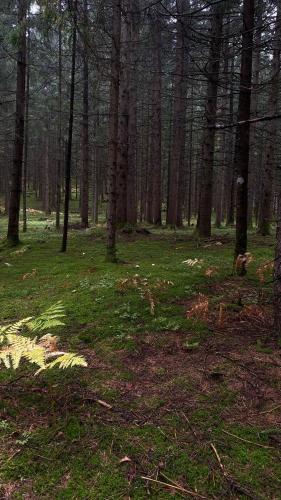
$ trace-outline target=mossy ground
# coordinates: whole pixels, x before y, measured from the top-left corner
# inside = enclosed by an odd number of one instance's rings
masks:
[[[193,237],[191,230],[173,231],[167,229],[151,230],[150,236],[122,235],[118,243],[118,264],[105,263],[105,233],[102,227],[85,231],[70,231],[67,254],[60,253],[60,236],[54,231],[52,219],[45,221],[36,212],[30,217],[28,234],[22,236],[22,246],[15,250],[2,247],[0,255],[0,309],[2,322],[36,314],[62,299],[67,314],[66,325],[58,334],[67,348],[85,354],[89,368],[42,374],[36,378],[25,366],[16,373],[0,372],[0,498],[113,499],[182,498],[186,493],[143,480],[142,475],[171,484],[175,483],[209,498],[281,498],[280,430],[276,395],[280,393],[280,381],[273,370],[280,351],[276,342],[263,349],[266,336],[260,337],[243,323],[234,332],[229,328],[217,330],[204,321],[186,319],[184,304],[190,304],[199,291],[210,295],[214,310],[225,300],[224,283],[231,279],[227,292],[229,307],[235,309],[237,290],[245,288],[244,301],[251,303],[258,301],[256,267],[273,256],[273,239],[259,239],[253,234],[250,239],[250,250],[255,258],[244,281],[231,277],[233,265],[233,235],[230,229],[217,230],[215,241],[206,244]],[[153,282],[159,278],[172,281],[173,285],[158,293],[155,317],[151,315],[147,304],[136,291],[118,293],[116,281],[137,273]],[[202,266],[189,267],[182,262],[194,258],[205,260]],[[224,476],[211,444],[218,452],[228,477]],[[214,277],[207,278],[204,271],[209,267],[217,268]],[[0,218],[0,233],[4,239],[6,219]],[[265,287],[266,302],[270,301],[270,284]],[[111,410],[99,404],[98,398],[112,405]],[[261,366],[268,366],[268,372],[261,372]],[[131,460],[121,462],[125,456]]]

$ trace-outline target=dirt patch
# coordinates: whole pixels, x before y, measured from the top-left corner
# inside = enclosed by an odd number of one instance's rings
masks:
[[[212,287],[212,292],[208,297],[215,302],[210,308],[207,320],[210,335],[193,349],[186,348],[186,342],[191,335],[185,332],[163,332],[143,336],[137,340],[136,351],[132,353],[123,352],[119,353],[120,360],[134,375],[133,381],[128,382],[120,380],[112,381],[112,385],[120,392],[120,397],[125,399],[129,404],[136,405],[140,412],[145,414],[151,404],[156,406],[157,420],[167,411],[181,409],[189,414],[195,410],[220,404],[220,416],[226,421],[252,425],[269,426],[281,426],[280,412],[281,408],[281,350],[272,334],[272,308],[270,304],[256,304],[257,292],[253,287],[245,285],[240,288],[239,296],[242,300],[236,302],[238,306],[232,308],[234,291],[237,283],[230,280]],[[220,300],[216,303],[216,297],[223,298],[224,316],[220,316]],[[182,304],[185,310],[189,309],[191,305],[190,301]],[[253,300],[254,304],[248,304]]]
[[[38,393],[42,402],[51,398],[54,402],[53,411],[62,414],[70,412],[87,412],[88,405],[94,405],[96,417],[111,422],[115,422],[121,425],[133,422],[139,425],[146,422],[157,424],[170,412],[182,412],[189,416],[200,410],[213,413],[225,422],[273,428],[281,426],[281,350],[272,334],[272,310],[270,304],[254,304],[252,308],[246,303],[236,308],[228,307],[222,322],[218,323],[221,298],[226,305],[232,305],[234,289],[237,284],[227,280],[225,283],[216,285],[208,296],[212,303],[206,323],[209,331],[198,343],[192,346],[192,332],[175,331],[151,333],[136,337],[135,351],[122,350],[114,353],[114,363],[102,360],[90,348],[83,352],[88,361],[90,371],[85,371],[85,383],[81,385],[81,380],[70,380],[62,392],[60,386],[44,387],[44,382],[30,389],[31,393]],[[37,408],[35,399],[31,407],[23,409],[25,425],[31,415],[33,421],[47,422],[49,410],[48,404],[41,405],[41,410]],[[103,389],[114,392],[115,396],[108,401],[112,406],[112,411],[105,415],[105,407],[99,407],[98,400],[107,398],[95,388],[95,376],[103,375]],[[26,390],[20,382],[1,389],[2,398],[13,399],[16,405]],[[243,285],[243,298],[253,296],[254,290],[251,286]],[[191,304],[186,302],[183,306],[183,315]],[[6,414],[2,412],[1,418],[6,418]],[[91,387],[87,384],[91,378]]]

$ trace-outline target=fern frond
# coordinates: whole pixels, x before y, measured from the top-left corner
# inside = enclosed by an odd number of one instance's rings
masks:
[[[60,352],[57,346],[58,342],[58,338],[50,334],[43,335],[38,341],[37,337],[33,338],[23,335],[22,331],[25,327],[32,332],[45,330],[54,327],[64,325],[61,320],[65,315],[62,303],[60,302],[51,307],[37,318],[26,318],[13,324],[0,326],[0,343],[4,344],[0,352],[0,365],[2,364],[9,369],[17,369],[22,359],[26,360],[30,363],[35,364],[39,367],[38,373],[43,370],[50,369],[56,366],[61,369],[65,369],[75,366],[79,366],[86,367],[87,363],[83,356],[79,356],[73,353]],[[54,361],[49,361],[51,357]]]
[[[60,301],[49,308],[43,313],[32,321],[28,322],[27,326],[31,332],[43,331],[47,329],[62,326],[65,324],[61,320],[65,315],[64,308],[61,301]]]
[[[7,343],[9,347],[4,349],[0,353],[0,358],[3,362],[7,368],[14,367],[12,368],[17,369],[22,358],[24,358],[31,363],[35,364],[41,368],[44,368],[45,364],[46,351],[43,346],[37,345],[37,340],[24,337],[12,334],[7,336]]]
[[[0,351],[0,363],[2,362],[6,368],[11,368],[11,364],[10,353],[11,355],[10,349],[7,349],[7,348]]]
[[[84,357],[82,356],[77,355],[73,353],[65,353],[60,356],[48,364],[47,364],[46,368],[49,369],[53,368],[53,367],[57,366],[61,369],[64,369],[69,368],[75,366],[81,366],[86,367],[87,363]]]
[[[25,326],[32,320],[32,317],[28,317],[16,322],[16,323],[11,324],[2,326],[0,326],[0,332],[1,336],[3,334],[7,335],[10,334],[14,334],[20,332],[23,328]]]
[[[45,359],[46,357],[46,353],[43,347],[37,346],[30,351],[26,351],[23,353],[23,357],[28,361],[33,364],[35,364],[41,368],[41,369],[45,369],[46,367]]]
[[[31,339],[26,337],[20,336],[14,334],[10,334],[8,335],[7,336],[7,344],[13,348],[13,349],[17,349],[22,351],[26,351],[31,350],[35,348],[37,339]]]

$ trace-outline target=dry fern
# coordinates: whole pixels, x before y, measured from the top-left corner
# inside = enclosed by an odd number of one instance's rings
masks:
[[[208,297],[200,293],[199,293],[197,298],[195,300],[190,310],[186,312],[186,317],[189,318],[193,318],[201,320],[207,320],[209,312],[209,301]]]
[[[260,284],[263,284],[265,281],[266,274],[273,271],[274,267],[274,261],[269,261],[264,263],[258,267],[256,273],[258,277]]]
[[[171,281],[158,279],[154,283],[150,283],[147,278],[142,278],[137,274],[131,277],[119,280],[117,284],[118,291],[125,292],[131,289],[134,289],[138,291],[142,299],[146,301],[149,305],[151,315],[155,315],[155,309],[157,301],[155,293],[158,290],[164,290],[169,286],[174,284]]]
[[[37,365],[38,369],[36,373],[56,367],[63,369],[75,366],[88,366],[84,358],[73,353],[67,353],[59,351],[57,346],[58,342],[57,337],[48,333],[40,338],[30,338],[28,334],[60,326],[65,324],[61,320],[65,315],[61,301],[47,310],[35,319],[31,318],[27,318],[9,325],[0,326],[0,342],[3,346],[0,352],[0,366],[3,365],[9,369],[17,369],[22,360],[28,361],[29,363]]]

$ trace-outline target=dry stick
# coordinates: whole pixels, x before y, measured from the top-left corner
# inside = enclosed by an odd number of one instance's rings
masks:
[[[229,475],[225,469],[224,465],[222,463],[221,459],[217,450],[214,444],[210,443],[211,448],[213,451],[215,455],[224,478],[230,485],[233,488],[239,493],[241,493],[247,496],[253,500],[257,500],[257,497],[252,494],[252,493],[242,486],[236,482],[236,480]]]
[[[222,431],[223,433],[233,437],[239,440],[256,446],[267,449],[276,449],[273,446],[263,445],[243,438],[227,431],[223,430]]]
[[[163,473],[164,472],[160,472],[160,475],[164,477],[166,479],[173,485],[178,486],[176,487],[183,488],[178,483],[174,481]],[[208,498],[203,496],[202,496],[196,492],[194,492],[195,495],[200,498],[205,498],[203,499]],[[190,495],[192,495],[192,492],[189,492]]]
[[[180,487],[181,487],[180,485],[169,478],[163,473],[161,471],[160,474],[162,476],[166,479],[173,485]],[[180,496],[183,498],[186,498],[186,495],[179,491],[178,494]],[[158,472],[157,474],[157,479],[158,477]]]
[[[206,500],[207,500],[207,497],[201,495],[191,490],[187,490],[184,488],[180,486],[175,484],[171,484],[161,481],[151,478],[145,476],[141,476],[142,479],[145,480],[164,486],[168,488],[177,490],[184,493],[189,494],[189,495],[194,497],[195,498],[200,498]]]
[[[194,430],[188,418],[183,411],[182,414],[188,424],[189,427],[193,434],[196,439],[198,438],[196,431]]]
[[[226,473],[225,470],[219,455],[216,448],[215,447],[213,443],[210,443],[210,445],[215,454],[216,457],[220,467],[225,477]]]
[[[263,414],[270,413],[276,411],[276,410],[281,408],[281,405],[279,405],[269,410],[263,411],[258,414]]]

